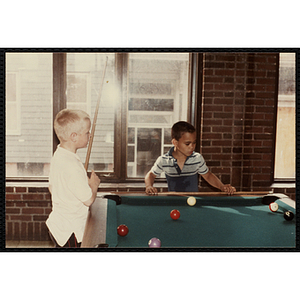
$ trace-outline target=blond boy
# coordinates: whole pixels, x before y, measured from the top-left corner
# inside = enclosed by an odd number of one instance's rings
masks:
[[[57,247],[79,247],[82,240],[89,206],[95,201],[100,180],[93,170],[89,179],[87,174],[79,157],[76,153],[78,149],[87,147],[89,140],[91,123],[89,115],[83,111],[77,110],[64,109],[57,114],[54,123],[54,130],[60,142],[51,160],[49,179],[49,190],[51,194],[52,202],[52,210],[46,222],[49,232],[51,238]]]

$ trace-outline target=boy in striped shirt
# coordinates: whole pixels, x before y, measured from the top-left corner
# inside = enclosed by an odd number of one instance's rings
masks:
[[[179,121],[172,126],[172,141],[173,147],[165,154],[159,157],[151,169],[145,177],[146,191],[147,195],[153,195],[157,194],[157,189],[153,185],[156,177],[165,171],[169,191],[182,192],[198,192],[198,178],[199,174],[211,185],[217,188],[221,191],[231,195],[237,190],[229,184],[224,184],[212,173],[209,170],[202,155],[194,151],[196,144],[196,131],[194,126],[184,121]]]

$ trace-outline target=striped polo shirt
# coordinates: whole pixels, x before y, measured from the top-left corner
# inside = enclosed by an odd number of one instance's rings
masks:
[[[184,192],[198,192],[198,174],[205,175],[209,170],[202,155],[199,153],[195,152],[187,158],[182,169],[178,166],[177,161],[172,155],[174,148],[173,146],[167,153],[159,157],[151,169],[152,173],[157,176],[164,172],[166,176],[169,191]]]

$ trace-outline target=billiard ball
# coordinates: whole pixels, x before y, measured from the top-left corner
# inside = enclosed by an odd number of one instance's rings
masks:
[[[289,211],[286,211],[284,214],[284,216],[285,220],[290,221],[294,218],[294,216],[293,212]]]
[[[126,236],[128,234],[129,230],[127,226],[123,224],[121,226],[120,224],[117,228],[117,231],[118,235],[122,236]]]
[[[153,238],[149,240],[148,244],[149,248],[160,248],[161,246],[161,241],[157,238]]]
[[[187,204],[190,206],[194,206],[196,203],[196,199],[193,197],[189,197],[187,200]]]
[[[277,203],[274,202],[269,204],[269,208],[272,212],[276,212],[277,211],[279,207]]]
[[[177,220],[180,216],[180,212],[177,210],[175,209],[171,211],[170,214],[170,215],[173,220]]]

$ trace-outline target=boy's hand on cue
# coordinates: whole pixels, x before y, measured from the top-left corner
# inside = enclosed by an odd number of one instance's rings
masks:
[[[223,192],[225,192],[229,195],[233,195],[236,191],[235,187],[234,187],[229,184],[225,185],[223,187]]]
[[[91,173],[91,175],[88,181],[91,188],[98,188],[99,184],[100,186],[100,181],[99,177],[96,174],[94,170],[92,170]]]
[[[151,195],[157,195],[157,193],[158,193],[156,188],[152,186],[147,186],[146,189],[146,194]]]

